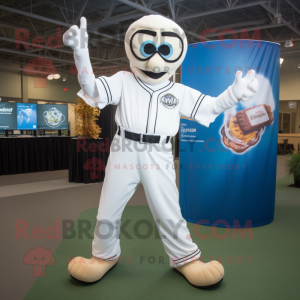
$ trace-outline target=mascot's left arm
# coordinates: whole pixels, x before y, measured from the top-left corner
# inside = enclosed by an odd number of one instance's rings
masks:
[[[217,97],[211,97],[207,95],[202,94],[195,90],[190,88],[184,87],[183,102],[181,105],[180,110],[181,115],[189,118],[207,127],[213,122],[218,115],[222,113],[226,110],[231,108],[240,101],[247,101],[253,98],[258,90],[259,85],[257,80],[255,77],[255,70],[250,70],[243,79],[241,70],[236,73],[235,79],[234,83],[230,86],[221,94]],[[186,101],[186,99],[194,99],[194,101]]]

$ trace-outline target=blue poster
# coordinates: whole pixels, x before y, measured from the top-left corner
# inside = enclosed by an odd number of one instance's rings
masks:
[[[0,104],[0,130],[12,130],[17,129],[17,121],[16,123],[17,115],[17,108],[16,103],[8,102],[3,102],[1,103]]]
[[[239,102],[236,106],[220,115],[216,119],[208,128],[188,119],[181,119],[180,130],[180,203],[183,216],[188,222],[220,227],[253,227],[265,225],[273,221],[274,215],[276,175],[279,101],[280,44],[261,41],[241,40],[227,40],[201,43],[189,45],[187,55],[182,67],[182,84],[189,86],[215,98],[231,85],[234,81],[236,72],[241,70],[244,77],[250,69],[256,70],[256,77],[259,83],[259,89],[256,95],[252,100],[245,102]],[[246,127],[245,122],[252,125]]]
[[[36,104],[28,103],[17,103],[17,129],[24,130],[36,130],[37,128],[37,119]]]

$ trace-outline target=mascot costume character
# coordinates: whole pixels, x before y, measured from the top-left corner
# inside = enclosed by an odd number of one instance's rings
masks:
[[[181,116],[187,117],[207,127],[217,116],[241,101],[246,101],[254,97],[258,89],[258,83],[253,69],[242,79],[242,72],[236,73],[235,81],[222,94],[215,98],[183,85],[168,81],[184,60],[187,50],[187,40],[182,28],[170,19],[157,15],[145,16],[131,24],[125,35],[125,49],[132,72],[121,71],[109,77],[103,76],[95,78],[89,57],[88,47],[87,22],[85,18],[81,17],[79,29],[75,24],[63,36],[64,44],[73,49],[81,89],[78,95],[91,106],[102,109],[107,105],[117,105],[115,120],[118,128],[112,143],[102,190],[92,245],[92,258],[88,259],[76,257],[69,263],[68,270],[72,277],[80,281],[89,283],[98,281],[116,264],[121,253],[119,235],[121,216],[126,204],[142,182],[146,196],[165,250],[170,260],[171,267],[182,273],[189,283],[199,288],[209,288],[221,282],[224,276],[224,268],[217,260],[206,263],[199,261],[200,251],[197,245],[192,242],[186,222],[182,216],[179,204],[179,194],[176,185],[174,168],[167,166],[174,165],[170,139],[178,133]],[[128,168],[115,169],[115,165],[124,165]]]

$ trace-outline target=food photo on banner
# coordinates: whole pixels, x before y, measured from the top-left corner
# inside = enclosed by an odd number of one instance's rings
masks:
[[[37,119],[38,129],[63,130],[68,129],[68,107],[67,105],[45,104],[38,104],[37,107]]]
[[[183,216],[188,222],[221,227],[253,227],[265,225],[273,221],[274,215],[276,174],[279,94],[280,44],[262,41],[242,40],[227,40],[200,43],[189,45],[186,58],[182,65],[182,83],[200,91],[205,95],[217,96],[227,87],[231,84],[235,77],[235,73],[242,71],[243,77],[251,68],[256,71],[256,77],[259,83],[259,89],[255,97],[249,101],[239,103],[219,116],[207,128],[189,119],[181,118],[180,133],[180,203]]]

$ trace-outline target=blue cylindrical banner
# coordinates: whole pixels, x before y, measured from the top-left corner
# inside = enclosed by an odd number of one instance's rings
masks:
[[[275,43],[261,41],[243,40],[226,40],[201,43],[189,45],[187,55],[182,67],[182,84],[189,86],[200,91],[204,94],[216,97],[231,85],[234,81],[236,72],[241,70],[244,77],[250,69],[256,70],[256,77],[259,83],[259,89],[254,99],[244,102],[239,102],[236,106],[220,115],[216,119],[208,128],[188,119],[181,119],[180,130],[180,203],[183,216],[188,222],[221,227],[253,227],[265,225],[273,221],[274,214],[277,154],[278,117],[279,97],[280,45]]]

